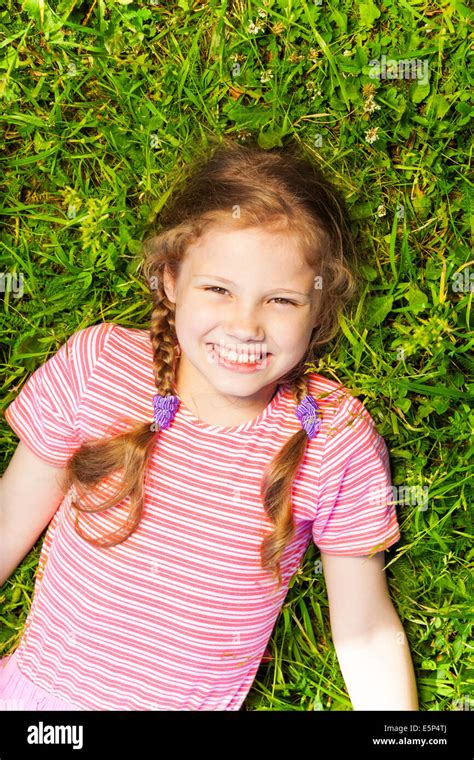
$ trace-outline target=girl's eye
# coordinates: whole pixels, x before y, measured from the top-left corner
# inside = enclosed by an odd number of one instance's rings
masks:
[[[284,304],[296,305],[298,305],[294,302],[284,298],[276,298],[271,300],[283,301],[286,303]]]
[[[227,290],[218,286],[213,286],[209,287],[206,287],[205,290],[208,291],[215,291],[217,290],[221,291],[228,292]],[[271,300],[279,301],[283,301],[285,304],[296,305],[295,302],[289,300],[284,298],[279,298],[277,297]]]
[[[206,287],[205,289],[206,291],[210,291],[221,290],[227,292],[226,290],[218,286],[212,286],[210,287]]]

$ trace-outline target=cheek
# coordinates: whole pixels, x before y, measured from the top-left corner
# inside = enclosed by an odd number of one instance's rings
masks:
[[[184,333],[198,337],[216,325],[216,314],[208,305],[204,306],[202,302],[190,299],[186,306],[176,311],[176,328]]]
[[[287,315],[285,316],[280,316],[271,321],[271,329],[276,332],[280,340],[291,346],[296,346],[300,343],[305,340],[306,332],[306,325],[295,315]]]

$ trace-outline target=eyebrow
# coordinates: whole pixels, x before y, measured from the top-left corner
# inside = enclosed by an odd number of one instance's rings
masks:
[[[235,285],[235,283],[225,278],[220,277],[213,275],[195,275],[194,279],[201,278],[206,279],[210,279],[220,281],[227,284]],[[275,288],[274,290],[270,291],[267,295],[278,292],[283,292],[308,297],[308,293],[304,293],[297,291],[285,288]]]

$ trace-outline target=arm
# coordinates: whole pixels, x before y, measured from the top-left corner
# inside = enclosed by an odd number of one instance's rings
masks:
[[[370,559],[366,556],[356,557],[330,555],[320,551],[328,594],[332,637],[345,683],[355,710],[419,710],[414,671],[407,638],[399,618],[389,597],[384,567],[385,558],[383,550]]]
[[[61,485],[65,470],[46,463],[31,451],[21,440],[0,482],[0,587],[7,580],[33,546],[54,515],[64,495]]]

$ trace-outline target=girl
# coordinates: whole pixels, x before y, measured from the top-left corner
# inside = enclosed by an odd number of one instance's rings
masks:
[[[1,481],[1,584],[9,577],[49,522],[40,557],[31,609],[18,648],[1,662],[0,695],[4,709],[149,710],[239,710],[249,692],[292,578],[311,540],[320,550],[328,593],[333,640],[354,709],[417,709],[412,665],[404,631],[388,595],[384,571],[384,549],[399,541],[400,533],[391,493],[388,452],[366,408],[341,385],[304,367],[337,332],[338,313],[355,292],[354,248],[343,203],[333,186],[304,154],[289,148],[266,151],[225,142],[201,161],[161,217],[161,231],[147,239],[145,270],[154,303],[149,331],[102,323],[76,331],[45,364],[38,368],[6,411],[6,419],[21,440]]]

